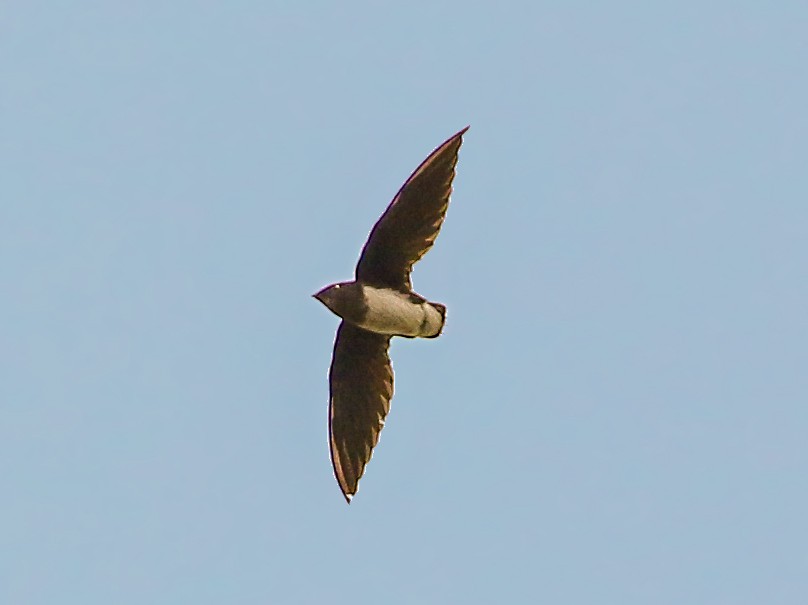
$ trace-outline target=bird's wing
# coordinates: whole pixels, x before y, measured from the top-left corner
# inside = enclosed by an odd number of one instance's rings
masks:
[[[451,137],[431,153],[406,181],[373,228],[360,256],[356,269],[356,279],[374,286],[387,287],[403,291],[411,290],[410,274],[412,267],[432,246],[438,234],[446,213],[459,149],[467,127]]]
[[[358,489],[358,484],[380,435],[393,393],[393,373],[388,351],[390,336],[370,332],[343,321],[337,332],[329,378],[330,384],[329,429],[330,451],[335,474],[345,498],[349,502]]]

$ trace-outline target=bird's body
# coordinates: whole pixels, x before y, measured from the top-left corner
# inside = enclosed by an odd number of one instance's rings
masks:
[[[342,319],[336,338],[330,373],[329,435],[331,456],[336,477],[345,497],[349,503],[357,488],[387,415],[393,392],[393,375],[388,353],[391,336],[434,338],[440,335],[445,322],[446,308],[443,304],[430,302],[413,291],[410,276],[412,265],[424,255],[433,244],[445,217],[459,148],[466,128],[444,142],[421,164],[400,189],[372,230],[358,262],[355,281],[332,284],[313,295]]]
[[[415,293],[405,293],[389,288],[380,288],[355,282],[347,282],[330,286],[315,296],[337,315],[359,327],[378,334],[394,336],[434,338],[440,334],[445,320],[445,307],[437,303],[431,303]]]

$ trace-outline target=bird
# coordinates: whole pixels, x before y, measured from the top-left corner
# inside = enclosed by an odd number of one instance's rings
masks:
[[[344,497],[350,505],[383,428],[393,394],[393,370],[388,351],[391,338],[395,336],[410,338],[436,338],[441,334],[446,320],[446,305],[430,301],[413,291],[411,273],[413,266],[433,245],[446,216],[460,147],[468,125],[437,147],[406,180],[373,227],[357,261],[354,280],[331,284],[312,295],[341,319],[336,334],[329,374],[328,434],[330,456],[335,476]]]

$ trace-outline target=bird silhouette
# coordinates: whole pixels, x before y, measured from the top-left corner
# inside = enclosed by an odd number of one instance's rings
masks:
[[[337,331],[329,375],[330,392],[329,409],[329,444],[334,473],[344,496],[350,504],[383,428],[393,394],[393,373],[388,351],[391,336],[434,338],[440,335],[445,322],[446,306],[432,302],[413,292],[410,274],[413,266],[432,247],[446,216],[459,150],[466,127],[435,149],[408,178],[374,226],[364,246],[355,270],[355,280],[331,284],[313,295],[342,320]]]

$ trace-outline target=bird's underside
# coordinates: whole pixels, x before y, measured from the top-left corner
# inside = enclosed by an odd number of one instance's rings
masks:
[[[388,414],[393,393],[393,373],[388,353],[391,335],[434,337],[439,335],[445,319],[445,307],[437,303],[430,303],[413,292],[410,277],[412,267],[433,245],[446,214],[458,153],[466,127],[438,147],[413,173],[401,188],[373,228],[356,267],[356,281],[330,285],[314,296],[342,318],[336,337],[330,371],[329,434],[330,452],[336,478],[347,501],[354,496]]]

